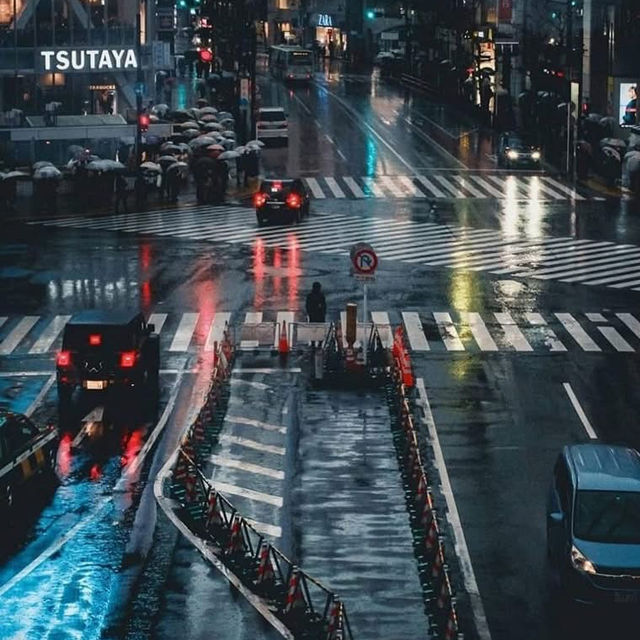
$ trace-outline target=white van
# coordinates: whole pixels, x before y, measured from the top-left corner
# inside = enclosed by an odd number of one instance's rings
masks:
[[[288,142],[288,125],[286,115],[282,107],[267,107],[259,109],[256,125],[256,139],[283,139]]]

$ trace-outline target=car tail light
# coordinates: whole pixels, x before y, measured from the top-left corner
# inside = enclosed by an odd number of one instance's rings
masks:
[[[130,368],[134,367],[136,360],[136,351],[128,351],[120,353],[120,368]]]
[[[92,346],[100,346],[102,342],[102,338],[101,334],[90,334],[89,337],[89,344]]]
[[[280,191],[282,188],[282,182],[278,181],[274,181],[271,186],[271,190],[272,192],[276,191]]]
[[[267,195],[261,192],[258,192],[254,194],[253,198],[254,206],[257,208],[263,207],[267,200]]]
[[[288,207],[293,208],[299,208],[301,205],[301,197],[296,193],[292,192],[287,196],[286,203]]]
[[[56,361],[57,366],[62,367],[67,367],[71,365],[71,352],[67,350],[63,350],[58,353]]]

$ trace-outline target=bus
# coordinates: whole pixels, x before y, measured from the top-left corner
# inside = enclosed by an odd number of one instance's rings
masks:
[[[271,46],[269,54],[269,66],[271,74],[276,78],[286,81],[311,81],[313,70],[313,55],[311,50],[305,49],[298,46],[286,45],[280,45],[278,46]]]

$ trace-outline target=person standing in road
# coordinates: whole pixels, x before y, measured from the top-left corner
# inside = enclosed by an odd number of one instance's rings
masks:
[[[326,302],[324,294],[322,291],[320,283],[316,281],[313,283],[311,292],[306,296],[306,311],[310,322],[325,322],[326,310]]]
[[[115,212],[117,215],[120,211],[120,206],[121,204],[125,214],[128,213],[127,196],[127,182],[124,176],[120,174],[117,174],[115,180]]]

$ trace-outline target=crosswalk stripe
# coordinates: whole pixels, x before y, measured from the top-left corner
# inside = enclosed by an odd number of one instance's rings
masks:
[[[363,198],[367,197],[355,180],[351,177],[347,176],[348,177],[342,177],[345,183],[351,191],[356,198]]]
[[[379,177],[379,182],[389,190],[395,197],[400,198],[406,196],[401,189],[400,190],[394,182],[391,176],[384,175]]]
[[[640,257],[640,250],[636,247],[614,246],[609,245],[604,247],[580,248],[578,251],[572,252],[570,256],[564,257],[554,257],[548,260],[543,259],[539,264],[541,266],[559,266],[565,263],[574,263],[576,256],[585,257],[590,261],[600,259],[604,256],[607,257],[613,254],[619,255],[624,254],[626,258]]]
[[[429,241],[444,235],[442,231],[435,229],[435,225],[425,225],[417,226],[411,221],[398,221],[393,227],[393,231],[387,231],[384,227],[376,228],[374,232],[369,237],[369,241],[376,245],[376,243],[383,247],[390,250],[399,247],[409,246],[408,240],[413,244]],[[376,248],[378,252],[383,250]]]
[[[409,246],[407,250],[403,252],[403,259],[410,262],[418,262],[424,259],[426,264],[436,263],[441,259],[445,258],[449,260],[452,253],[460,249],[469,250],[475,248],[487,246],[495,237],[492,232],[485,231],[476,233],[470,232],[466,235],[469,237],[462,239],[443,239],[429,243],[427,247],[413,248]]]
[[[215,465],[232,469],[243,471],[276,479],[284,480],[284,473],[282,470],[274,469],[267,467],[224,456],[214,454],[210,456],[210,461]]]
[[[597,326],[598,330],[617,351],[624,352],[634,352],[633,348],[622,336],[615,328],[609,326],[603,327]],[[585,313],[585,315],[589,321],[595,324],[600,323],[609,323],[602,313]]]
[[[437,198],[444,198],[448,197],[445,193],[440,190],[434,183],[425,176],[419,175],[415,179],[422,184],[431,194]]]
[[[45,329],[33,345],[29,351],[30,354],[41,354],[45,353],[49,350],[56,339],[59,335],[66,324],[70,319],[72,315],[57,315],[54,318]]]
[[[331,177],[325,177],[324,179],[335,198],[345,198],[345,194],[340,187],[335,178]]]
[[[491,175],[487,175],[486,179],[493,182],[498,188],[502,190],[504,199],[529,199],[529,194],[528,189],[526,185],[516,179],[515,176],[511,175],[504,177]]]
[[[495,197],[501,199],[503,199],[505,196],[503,192],[499,191],[492,185],[483,178],[482,176],[469,174],[468,178],[474,181],[482,187],[486,191]]]
[[[410,347],[414,351],[421,352],[431,350],[425,335],[421,321],[417,312],[402,312],[402,317]]]
[[[455,175],[451,177],[459,183],[460,183],[461,188],[470,193],[475,197],[480,198],[487,198],[487,196],[471,185],[469,181],[461,176],[455,176]]]
[[[633,291],[638,291],[638,288],[633,288],[640,284],[640,280],[637,279],[637,274],[635,274],[631,277],[624,277],[620,283],[620,276],[616,277],[615,280],[618,281],[614,284],[609,285],[610,288],[632,288]],[[586,283],[589,284],[594,284],[592,283]]]
[[[496,312],[494,315],[501,325],[507,340],[517,351],[533,351],[532,347],[518,327],[510,313],[506,312]]]
[[[382,344],[386,348],[390,348],[393,342],[392,332],[389,317],[387,312],[377,311],[371,311],[371,317],[372,321],[378,330]]]
[[[530,180],[530,186],[533,192],[538,191],[542,191],[548,194],[554,199],[560,200],[564,200],[567,198],[556,191],[552,189],[546,184],[542,182],[538,176],[532,176]]]
[[[225,325],[230,322],[231,317],[231,313],[227,312],[216,312],[210,327],[206,340],[204,348],[205,351],[213,351],[216,344],[220,343],[224,334]]]
[[[636,337],[640,338],[640,322],[630,313],[616,313],[616,315],[632,332]]]
[[[258,324],[262,322],[263,312],[246,312],[245,317],[245,324]]]
[[[289,343],[291,332],[291,326],[295,319],[295,313],[292,311],[277,311],[277,319],[276,321],[279,328],[282,329],[283,320],[286,323],[287,339]],[[274,331],[274,349],[278,349],[278,338],[279,336],[278,331]]]
[[[492,337],[479,313],[475,312],[460,312],[462,320],[468,325],[475,340],[482,351],[498,351],[498,347]]]
[[[238,416],[226,416],[224,421],[236,424],[241,424],[255,428],[282,434],[286,434],[286,427],[275,425],[254,419]],[[239,374],[243,372],[243,369],[238,369],[237,372]]]
[[[227,434],[220,434],[218,437],[221,441],[225,441],[230,444],[234,444],[240,446],[254,450],[270,453],[281,456],[284,456],[286,452],[284,448],[266,444],[251,439]]]
[[[39,316],[25,316],[9,333],[0,344],[0,355],[10,355],[16,347],[29,332],[39,319]]]
[[[377,183],[372,177],[366,176],[362,178],[364,183],[368,188],[373,195],[373,196],[377,198],[382,198],[386,196],[383,191]]]
[[[573,198],[580,200],[586,199],[574,190],[576,189],[570,189],[563,185],[559,182],[552,178],[548,176],[543,176],[542,179],[546,182],[551,185],[556,189],[567,194]]]
[[[280,526],[273,525],[260,522],[248,517],[244,517],[244,520],[259,533],[269,536],[273,538],[278,538],[282,537],[282,530]]]
[[[453,250],[469,246],[470,243],[476,242],[484,242],[489,238],[495,238],[495,232],[486,230],[469,231],[465,231],[463,236],[459,235],[454,235],[450,229],[432,230],[428,244],[422,244],[416,247],[411,244],[407,244],[400,249],[389,251],[382,250],[387,257],[392,257],[401,253],[406,256],[408,256],[418,253],[425,257],[435,257]]]
[[[149,316],[148,323],[154,325],[155,329],[155,333],[159,335],[160,334],[168,316],[168,313],[154,313]]]
[[[458,189],[453,185],[448,182],[444,177],[439,175],[432,176],[437,181],[449,192],[456,198],[459,199],[465,198],[464,194]]]
[[[448,351],[464,351],[465,349],[463,344],[459,337],[458,333],[452,320],[451,315],[447,312],[433,312],[433,316],[444,344]]]
[[[303,179],[312,193],[315,198],[320,199],[324,199],[325,195],[316,179],[312,177],[305,177]]]
[[[575,272],[577,275],[570,277],[565,277],[561,275],[554,276],[562,282],[580,282],[584,284],[589,284],[589,282],[602,276],[612,277],[616,273],[619,279],[620,274],[625,274],[629,272],[636,274],[640,274],[640,257],[639,259],[628,261],[624,259],[611,260],[607,262],[599,261],[603,264],[590,265]]]
[[[223,495],[228,494],[243,497],[253,501],[261,502],[278,507],[283,507],[283,501],[282,497],[273,495],[226,483],[220,482],[216,482],[214,477],[212,478],[215,489],[222,493]]]
[[[169,349],[172,352],[182,352],[187,350],[191,341],[199,317],[199,313],[183,313],[179,325]]]
[[[590,352],[599,352],[601,351],[600,347],[596,344],[572,315],[568,313],[555,313],[555,315],[567,331],[583,350]]]
[[[426,196],[416,185],[410,177],[406,176],[399,176],[398,179],[405,187],[408,192],[414,197],[421,199],[427,198]]]
[[[545,343],[549,346],[549,350],[553,352],[565,352],[568,350],[565,346],[557,337],[554,331],[549,327],[547,325],[546,321],[540,313],[533,312],[529,312],[524,315],[531,326],[543,327],[543,331],[545,339]]]

